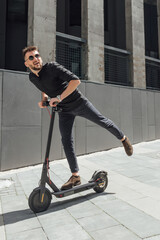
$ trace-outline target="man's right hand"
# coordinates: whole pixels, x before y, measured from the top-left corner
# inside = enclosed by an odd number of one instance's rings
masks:
[[[43,101],[39,102],[38,103],[39,107],[42,108],[46,108],[46,106],[43,106]]]

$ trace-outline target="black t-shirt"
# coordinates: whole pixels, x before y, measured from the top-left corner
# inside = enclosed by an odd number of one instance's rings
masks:
[[[56,95],[61,95],[63,91],[67,88],[69,81],[74,80],[78,80],[79,78],[71,72],[70,71],[66,69],[61,65],[56,62],[50,62],[52,63],[47,63],[44,65],[39,73],[39,77],[38,77],[33,73],[32,72],[29,74],[29,78],[32,83],[41,91],[45,93],[51,98],[58,96]],[[82,103],[85,98],[77,88],[76,90],[58,104],[61,108],[62,106],[63,111],[69,111],[76,107],[81,103]]]

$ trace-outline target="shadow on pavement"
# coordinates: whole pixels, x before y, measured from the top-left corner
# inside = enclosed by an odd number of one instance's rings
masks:
[[[45,214],[59,211],[64,209],[78,204],[84,202],[88,201],[91,199],[101,196],[114,194],[116,193],[104,193],[106,192],[98,194],[96,193],[91,193],[84,196],[79,196],[75,198],[71,199],[63,200],[51,203],[51,204],[47,211],[35,214],[28,208],[28,209],[21,210],[5,213],[1,215],[0,214],[0,218],[3,218],[4,222],[4,225],[6,225],[15,223],[29,219],[40,216]],[[1,220],[0,222],[0,226],[2,226],[3,224]]]

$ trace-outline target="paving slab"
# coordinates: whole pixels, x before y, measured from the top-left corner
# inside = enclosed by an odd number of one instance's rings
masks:
[[[143,240],[160,240],[160,235],[156,236],[149,238]]]
[[[92,239],[90,235],[78,224],[76,222],[73,224],[67,224],[63,225],[61,224],[55,228],[48,226],[47,228],[45,225],[44,230],[49,240],[59,239],[62,240],[73,240],[77,239],[90,240]]]
[[[96,231],[107,228],[114,226],[119,225],[119,222],[118,222],[108,215],[103,212],[102,213],[87,217],[84,217],[77,220],[80,225],[88,232],[91,232]]]
[[[129,200],[128,202],[133,206],[136,208],[140,209],[144,212],[153,217],[156,219],[160,220],[160,201],[158,200],[156,200],[150,197],[146,197],[144,198],[133,200]]]
[[[22,234],[22,232],[14,233],[14,235],[12,234],[8,234],[7,239],[8,240],[28,240],[32,239],[37,240],[48,240],[48,239],[45,234],[45,233],[42,228],[36,228],[38,229],[33,229],[26,231],[25,230]]]
[[[2,210],[1,197],[0,200],[0,232],[1,240],[5,240],[6,239],[5,228],[3,219]]]
[[[91,235],[93,238],[93,239],[97,240],[102,239],[109,240],[113,239],[111,240],[138,240],[142,239],[140,238],[123,226],[121,225],[117,225],[119,226],[114,226],[110,228],[100,229],[102,230],[94,231],[92,232]]]

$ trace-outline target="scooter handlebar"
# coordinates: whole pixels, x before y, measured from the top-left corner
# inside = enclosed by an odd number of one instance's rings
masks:
[[[62,107],[61,109],[57,104],[58,104],[58,102],[54,102],[54,103],[56,106],[52,107],[53,111],[56,112],[61,112],[62,111]],[[50,106],[49,103],[51,101],[43,101],[42,106]]]
[[[42,106],[51,106],[49,105],[50,101],[43,101]],[[59,104],[57,103],[59,102],[54,102],[55,105]]]

